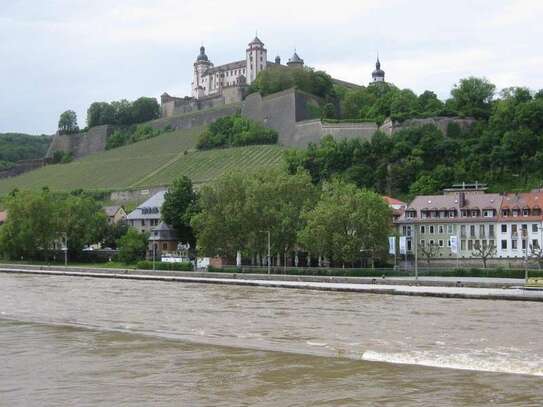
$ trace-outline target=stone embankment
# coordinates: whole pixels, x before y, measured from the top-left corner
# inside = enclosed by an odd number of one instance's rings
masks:
[[[456,281],[448,279],[435,279],[429,278],[416,281],[412,279],[383,279],[348,277],[332,277],[243,274],[227,274],[200,272],[174,272],[122,269],[95,269],[75,267],[58,267],[18,265],[0,265],[0,272],[11,273],[99,278],[129,279],[134,280],[210,284],[237,285],[282,288],[307,289],[325,291],[356,292],[370,294],[380,294],[472,299],[525,301],[534,301],[543,302],[543,291],[521,289],[517,280],[507,280],[499,282],[494,279],[487,281],[483,279],[460,279]]]

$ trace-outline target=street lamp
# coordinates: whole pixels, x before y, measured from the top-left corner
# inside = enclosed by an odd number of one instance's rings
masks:
[[[271,233],[268,229],[268,231],[261,231],[261,233],[267,233],[267,244],[268,248],[267,261],[267,274],[271,274]]]

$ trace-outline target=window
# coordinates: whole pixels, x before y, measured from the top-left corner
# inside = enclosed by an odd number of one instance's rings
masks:
[[[421,226],[420,228],[420,232],[421,234],[425,234],[425,226]]]
[[[440,239],[438,242],[440,248],[444,247],[444,240]]]
[[[517,226],[518,225],[515,224],[511,225],[511,232],[512,236],[516,236],[517,234]]]
[[[475,240],[475,244],[474,245],[475,249],[479,249],[481,247],[480,240]]]
[[[489,247],[495,247],[495,243],[494,240],[489,240],[488,243]]]
[[[471,251],[473,250],[473,242],[472,240],[468,240],[468,250]]]
[[[444,232],[444,226],[442,225],[440,225],[438,226],[439,234],[443,234]]]
[[[512,243],[511,246],[512,250],[517,250],[518,248],[518,241],[516,240],[512,240],[511,243]]]
[[[425,240],[420,240],[420,246],[423,247],[425,246]]]
[[[466,225],[461,225],[461,236],[464,237],[466,236]]]
[[[451,245],[451,241],[449,238],[447,241],[447,247],[449,247],[450,249]]]
[[[412,249],[412,244],[411,240],[407,240],[407,251],[411,251]]]
[[[502,216],[506,217],[509,216],[509,210],[507,209],[503,209],[502,212]]]
[[[479,228],[479,236],[481,237],[485,237],[485,225],[480,225]]]
[[[143,218],[141,221],[141,226],[144,227],[145,225],[145,221]]]
[[[470,225],[470,237],[475,237],[475,225]]]
[[[432,225],[430,226],[429,227],[429,232],[430,234],[434,234],[434,226]]]
[[[487,242],[486,240],[482,240],[482,248],[485,249],[487,248]]]
[[[507,250],[507,240],[501,240],[501,249],[503,250]]]
[[[448,235],[453,234],[453,225],[449,224],[448,226],[447,224],[447,233],[450,234]]]
[[[518,210],[520,209],[514,209],[512,210],[512,214],[514,217],[518,216],[520,211]]]
[[[537,233],[538,231],[538,225],[536,224],[532,224],[532,231],[533,233]]]
[[[494,237],[494,225],[489,225],[488,227],[489,233],[489,237]]]
[[[539,249],[539,241],[537,239],[533,239],[532,242],[532,249],[536,250]]]
[[[522,212],[523,212],[523,216],[528,216],[529,214],[529,210],[528,208],[524,208]]]
[[[167,250],[167,243],[163,243],[162,246],[162,250]]]
[[[431,246],[435,245],[435,241],[434,240],[430,240],[429,243],[430,247]]]
[[[464,251],[466,250],[466,240],[461,240],[461,250]]]

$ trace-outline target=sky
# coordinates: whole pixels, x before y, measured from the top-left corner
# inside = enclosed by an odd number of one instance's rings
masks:
[[[459,79],[471,76],[486,77],[500,89],[512,86],[525,86],[535,90],[543,88],[543,0],[451,0],[447,1],[427,0],[337,0],[333,3],[316,0],[275,0],[271,2],[236,0],[219,1],[205,0],[0,0],[0,132],[55,133],[60,113],[69,109],[76,111],[80,127],[85,126],[87,108],[94,101],[133,100],[141,96],[159,97],[164,91],[175,96],[189,96],[194,62],[202,43],[210,60],[217,65],[245,58],[245,48],[257,33],[266,46],[270,61],[278,54],[285,63],[295,49],[310,67],[325,70],[334,77],[362,85],[369,83],[378,52],[388,82],[421,93],[429,88],[445,99]]]

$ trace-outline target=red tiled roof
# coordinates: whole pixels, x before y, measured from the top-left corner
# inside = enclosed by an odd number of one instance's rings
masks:
[[[383,196],[383,198],[389,206],[390,205],[399,205],[406,206],[406,203],[403,202],[397,199],[387,196]]]

